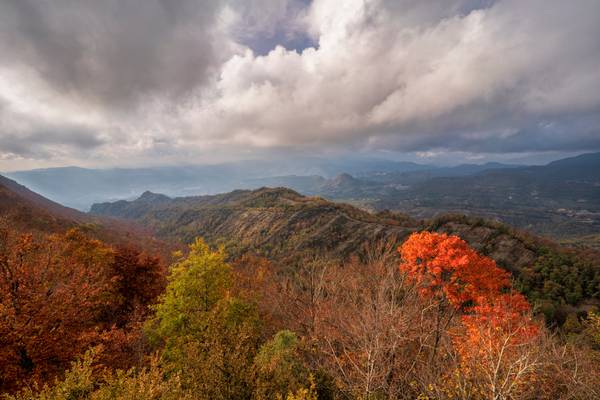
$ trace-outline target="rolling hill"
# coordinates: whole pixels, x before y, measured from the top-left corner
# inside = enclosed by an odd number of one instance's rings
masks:
[[[513,229],[501,223],[457,215],[448,215],[430,220],[416,220],[403,214],[391,212],[370,213],[346,204],[331,202],[318,197],[306,197],[286,188],[264,188],[252,191],[241,190],[219,195],[172,198],[146,191],[138,200],[96,204],[92,206],[91,212],[98,215],[133,219],[154,231],[161,238],[188,243],[196,237],[203,237],[211,244],[223,244],[233,257],[251,251],[286,264],[292,265],[307,256],[320,256],[337,259],[364,255],[365,245],[387,240],[398,246],[412,231],[427,230],[455,234],[463,238],[478,251],[495,259],[499,265],[512,272],[524,292],[551,314],[570,307],[583,307],[600,302],[600,267],[598,254],[594,252],[562,248],[554,243]]]

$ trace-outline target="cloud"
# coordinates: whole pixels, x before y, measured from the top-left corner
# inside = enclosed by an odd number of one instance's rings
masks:
[[[0,151],[33,142],[33,151],[20,151],[23,157],[80,161],[76,136],[89,143],[97,163],[116,163],[125,159],[142,163],[183,158],[187,161],[269,152],[339,150],[392,150],[400,152],[532,153],[546,151],[600,150],[600,10],[598,1],[443,0],[426,2],[413,0],[313,0],[200,0],[55,1],[5,0],[0,8],[0,58]],[[41,135],[36,132],[56,132],[58,128],[72,133]]]
[[[220,61],[229,56],[225,43],[215,30],[221,5],[218,1],[158,0],[96,1],[92,0],[39,2],[34,0],[5,0],[0,7],[3,29],[0,38],[0,48],[3,54],[12,55],[2,62],[13,63],[18,67],[35,69],[46,82],[66,95],[110,107],[126,107],[146,96],[164,96],[178,98],[207,80]]]
[[[589,120],[600,111],[600,72],[597,67],[600,58],[598,17],[600,6],[597,2],[579,2],[580,8],[563,2],[501,1],[476,5],[472,2],[348,1],[342,6],[332,1],[315,1],[307,17],[309,29],[319,40],[318,49],[309,48],[300,53],[278,48],[262,58],[248,51],[242,56],[235,56],[224,64],[217,88],[220,93],[201,108],[200,121],[209,126],[221,116],[214,129],[217,135],[234,131],[233,140],[245,140],[251,145],[335,145],[339,143],[372,146],[383,143],[399,150],[422,150],[430,146],[459,150],[467,142],[473,151],[486,148],[490,138],[501,139],[509,132],[521,132],[515,136],[525,151],[549,135],[556,136],[555,140],[543,141],[543,148],[563,146],[567,137],[576,148],[579,133],[589,135],[589,126],[582,132],[572,131],[579,126],[566,124],[572,114]],[[565,129],[550,131],[531,127],[543,122],[552,123]],[[581,141],[580,148],[590,143]]]

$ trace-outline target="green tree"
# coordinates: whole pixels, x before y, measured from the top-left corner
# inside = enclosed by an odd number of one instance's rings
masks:
[[[225,260],[225,253],[221,250],[213,251],[199,238],[190,247],[189,255],[175,264],[172,268],[166,292],[155,308],[155,316],[146,327],[153,344],[164,344],[162,359],[165,370],[170,374],[182,374],[182,385],[192,391],[198,399],[241,399],[250,398],[254,389],[253,362],[260,343],[261,323],[255,306],[231,295],[229,290],[232,284],[232,270]]]
[[[308,378],[309,376],[308,371],[303,365],[299,357],[298,352],[299,341],[295,333],[288,330],[284,330],[277,333],[273,339],[261,346],[260,350],[256,357],[255,361],[257,377],[255,397],[258,399],[272,399],[279,395],[284,396],[288,393],[293,393],[309,385]]]

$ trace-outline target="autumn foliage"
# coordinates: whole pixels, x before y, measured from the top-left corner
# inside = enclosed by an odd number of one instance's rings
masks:
[[[244,399],[248,400],[277,399],[494,399],[591,399],[600,397],[598,317],[593,313],[581,324],[579,342],[560,341],[535,319],[527,299],[512,288],[510,274],[454,236],[425,232],[411,235],[398,251],[393,241],[365,245],[364,256],[340,260],[312,257],[285,266],[251,254],[231,261],[222,248],[216,249],[197,238],[186,252],[177,252],[166,279],[160,260],[127,246],[110,246],[77,230],[48,236],[26,235],[0,228],[0,391],[14,393],[10,400],[117,399]]]
[[[24,384],[47,382],[62,371],[90,346],[103,344],[105,348],[104,360],[123,366],[132,358],[131,353],[125,354],[139,335],[134,332],[136,325],[136,308],[140,319],[146,308],[162,289],[162,276],[158,259],[143,256],[135,250],[124,247],[115,249],[74,229],[62,234],[43,235],[21,234],[6,226],[0,226],[0,391],[14,389]]]
[[[423,232],[414,234],[399,248],[402,259],[400,267],[416,282],[421,295],[434,298],[441,306],[445,303],[459,313],[462,326],[453,333],[453,341],[460,356],[461,372],[471,385],[485,378],[484,390],[489,391],[492,398],[505,398],[508,391],[514,392],[526,387],[528,381],[534,378],[534,363],[529,356],[524,358],[523,348],[537,339],[540,327],[531,317],[531,307],[523,295],[512,290],[509,273],[498,267],[492,259],[478,254],[461,238],[438,233]]]

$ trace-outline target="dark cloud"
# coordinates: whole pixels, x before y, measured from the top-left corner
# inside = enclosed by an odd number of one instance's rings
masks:
[[[101,146],[106,143],[97,133],[84,127],[70,126],[42,126],[37,130],[25,133],[9,133],[0,135],[0,158],[35,158],[44,159],[51,158],[59,153],[66,151],[82,156],[88,152]]]
[[[600,2],[593,0],[570,2],[555,0],[344,0],[285,0],[4,0],[0,2],[0,153],[36,160],[75,163],[89,161],[91,152],[99,163],[179,161],[190,161],[303,151],[351,151],[444,152],[466,154],[524,154],[600,150]]]
[[[509,125],[487,125],[479,130],[458,129],[454,130],[447,129],[441,133],[431,134],[418,134],[412,133],[376,135],[370,147],[374,149],[383,148],[403,152],[435,151],[456,152],[475,154],[481,153],[488,154],[507,154],[545,152],[563,153],[567,152],[571,153],[596,151],[600,151],[600,113],[595,113],[565,117],[561,119],[547,120],[541,119]]]
[[[189,92],[205,82],[227,52],[217,46],[221,44],[214,34],[214,26],[217,22],[216,16],[221,8],[221,2],[209,0],[85,0],[71,1],[5,0],[0,3],[0,51],[3,55],[2,62],[34,69],[40,74],[43,80],[65,94],[115,108],[130,106],[145,96],[179,96]]]

